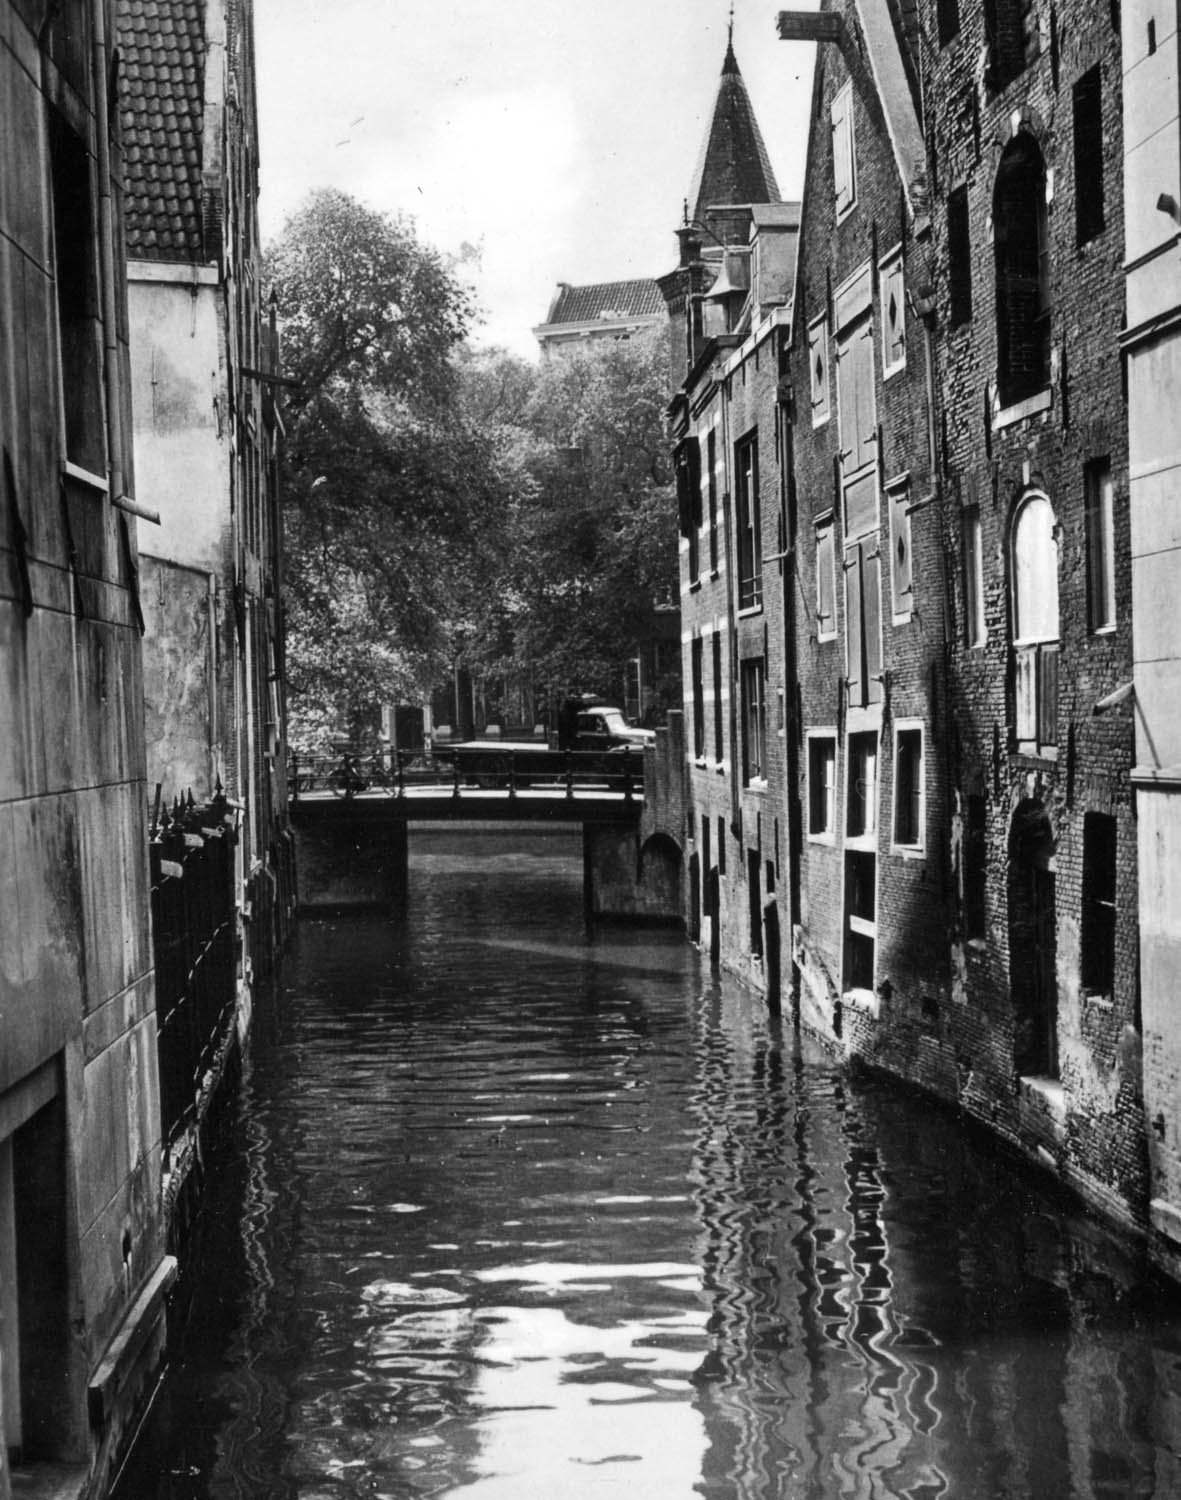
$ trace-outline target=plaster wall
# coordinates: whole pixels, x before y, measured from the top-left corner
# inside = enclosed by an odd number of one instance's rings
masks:
[[[130,268],[129,293],[130,340],[138,499],[161,514],[160,526],[140,522],[140,542],[145,554],[209,572],[220,571],[230,507],[229,427],[220,334],[220,293],[211,270],[201,267],[176,267],[133,262]]]

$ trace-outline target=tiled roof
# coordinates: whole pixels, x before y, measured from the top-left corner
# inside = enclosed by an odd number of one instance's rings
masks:
[[[709,208],[724,205],[745,205],[778,201],[779,193],[767,149],[731,45],[727,49],[713,114],[701,150],[688,200],[692,219],[704,224]]]
[[[118,37],[122,66],[121,107],[124,136],[125,214],[128,255],[135,260],[202,261],[202,160],[205,0],[118,0]]]
[[[574,287],[561,282],[546,319],[547,325],[590,322],[601,319],[644,317],[665,312],[665,303],[655,280],[631,280]]]

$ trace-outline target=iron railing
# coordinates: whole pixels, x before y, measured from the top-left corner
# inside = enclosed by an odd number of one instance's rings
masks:
[[[419,790],[446,792],[458,800],[467,792],[502,790],[511,798],[526,790],[560,791],[572,799],[578,792],[594,790],[618,793],[629,801],[643,791],[643,757],[640,751],[627,748],[605,751],[556,751],[545,748],[500,748],[457,744],[428,753],[406,751],[364,756],[347,753],[333,757],[292,756],[287,773],[292,802],[307,794],[329,792],[346,800],[363,794],[399,798],[412,796]]]

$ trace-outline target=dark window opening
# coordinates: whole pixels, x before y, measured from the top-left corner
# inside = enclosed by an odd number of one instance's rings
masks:
[[[937,0],[937,23],[939,47],[945,47],[959,33],[960,23],[958,0]]]
[[[1114,987],[1115,964],[1117,853],[1117,831],[1115,818],[1102,813],[1087,813],[1084,818],[1083,839],[1083,878],[1081,928],[1081,980],[1083,989],[1089,993],[1110,996]]]
[[[846,929],[844,989],[873,990],[876,934],[876,856],[867,852],[851,852],[846,855]]]
[[[1076,82],[1073,89],[1073,111],[1076,241],[1080,246],[1098,235],[1105,228],[1104,195],[1101,70],[1096,64]]]
[[[922,752],[922,729],[899,729],[897,734],[896,747],[894,801],[894,841],[896,845],[919,848],[923,841],[922,818],[923,759]]]
[[[950,321],[953,328],[971,320],[972,312],[971,249],[967,187],[962,184],[949,194],[947,204],[948,250],[950,301]]]
[[[995,92],[1001,92],[1036,59],[1040,50],[1040,37],[1035,0],[984,0],[984,19],[988,52],[986,78],[989,88]]]
[[[704,696],[703,669],[703,641],[698,637],[691,641],[691,672],[693,707],[693,730],[694,756],[698,759],[704,758],[705,750]]]
[[[1009,949],[1010,987],[1014,1010],[1014,1064],[1019,1075],[1026,1076],[1058,1077],[1056,876],[1052,867],[1054,846],[1048,819],[1040,803],[1022,803],[1014,816],[1010,843],[1009,910]]]
[[[754,608],[762,604],[762,572],[758,470],[757,436],[753,435],[736,445],[736,468],[738,595],[739,608]]]
[[[1044,159],[1034,138],[1024,131],[1006,148],[997,177],[993,203],[997,301],[998,384],[1001,406],[1010,406],[1034,395],[1048,386],[1050,366],[1050,295],[1048,234]]]
[[[724,817],[719,816],[717,820],[717,861],[719,873],[724,876],[726,872],[726,829]]]
[[[702,508],[700,462],[700,445],[696,437],[685,440],[678,448],[676,458],[676,473],[680,530],[688,542],[688,561],[690,582],[696,582],[700,574],[700,531],[702,519]]]
[[[102,327],[100,323],[90,159],[84,142],[59,113],[51,110],[49,128],[53,202],[56,297],[61,349],[61,372],[66,438],[66,454],[69,460],[95,474],[106,475],[106,452],[101,374]]]
[[[766,774],[766,733],[765,666],[762,659],[743,661],[741,678],[744,733],[743,742],[744,778],[745,783],[764,778]]]

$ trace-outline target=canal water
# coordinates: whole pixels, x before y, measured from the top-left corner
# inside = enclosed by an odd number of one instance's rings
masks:
[[[931,1106],[876,1079],[844,1075],[729,981],[712,979],[676,933],[583,930],[579,843],[564,836],[412,834],[412,903],[404,921],[305,922],[275,995],[262,1002],[229,1145],[185,1273],[170,1373],[121,1480],[119,1500],[388,1500],[461,1495],[467,1500],[655,1500],[945,1496],[979,1500],[1181,1495],[1181,1314],[1101,1232]]]

